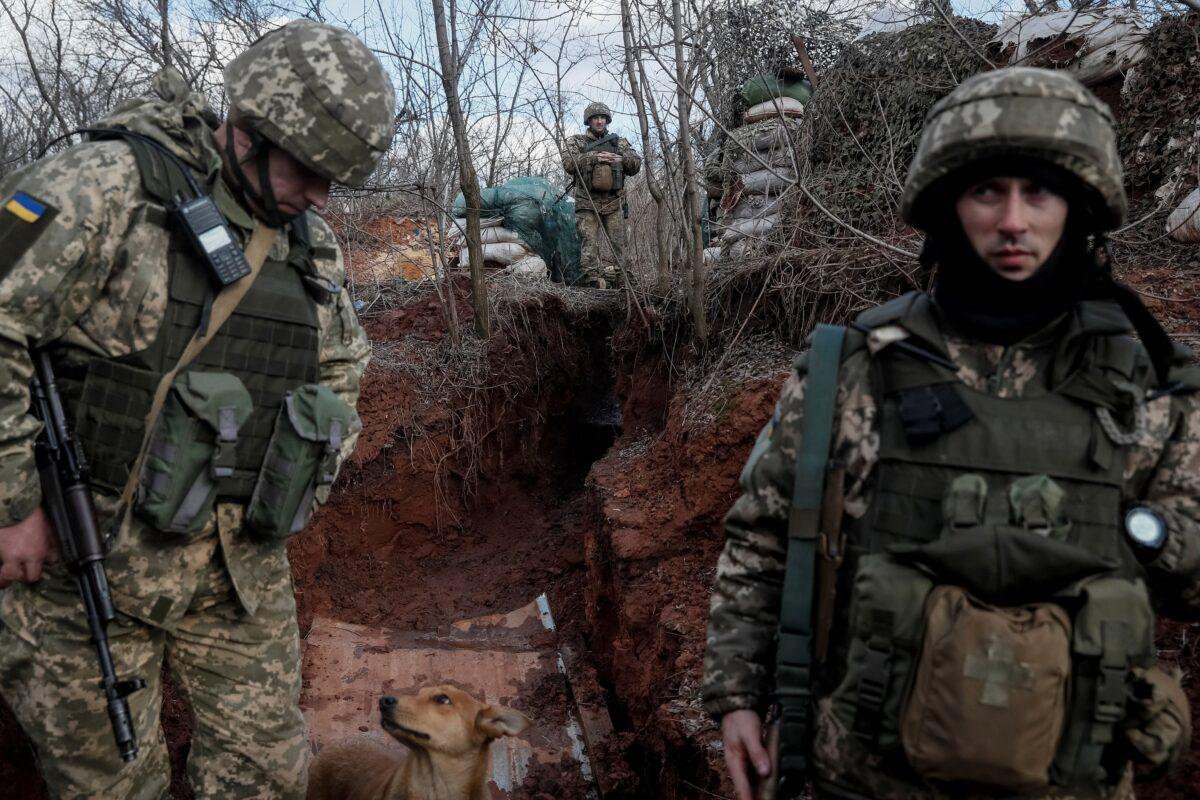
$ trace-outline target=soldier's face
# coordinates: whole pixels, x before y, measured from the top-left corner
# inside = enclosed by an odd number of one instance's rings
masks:
[[[1037,272],[1054,250],[1063,234],[1068,213],[1068,204],[1066,199],[1032,179],[1021,177],[994,177],[968,188],[956,202],[956,209],[966,236],[982,260],[1000,276],[1015,281],[1026,280]]]
[[[603,116],[598,115],[592,117],[587,121],[590,128],[598,133],[604,133],[608,123],[607,118]]]
[[[297,216],[312,208],[321,210],[327,205],[331,181],[309,170],[306,166],[278,147],[270,147],[267,153],[268,165],[268,177],[273,194],[281,213],[287,216]],[[242,162],[242,171],[246,180],[254,191],[261,193],[258,159]],[[240,159],[249,151],[252,144],[250,137],[236,125],[233,129],[235,151]],[[215,134],[217,141],[223,145],[225,134],[223,125]],[[224,146],[219,151],[226,157]]]

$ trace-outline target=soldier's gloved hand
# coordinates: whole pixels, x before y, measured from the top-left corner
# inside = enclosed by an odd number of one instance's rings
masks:
[[[761,719],[757,712],[749,709],[743,709],[725,713],[721,719],[721,730],[724,746],[724,757],[737,794],[737,800],[754,800],[752,787],[758,780],[752,781],[749,769],[752,764],[758,779],[769,777],[771,770],[771,763],[763,742],[763,728]]]
[[[1134,760],[1152,765],[1164,771],[1174,764],[1187,750],[1191,739],[1191,719],[1188,699],[1182,686],[1180,669],[1176,666],[1164,670],[1156,666],[1148,669],[1134,669],[1132,678],[1127,687],[1129,698],[1127,705],[1130,715],[1124,731],[1125,738],[1131,749]]]
[[[0,528],[0,590],[15,581],[34,583],[40,580],[44,563],[57,560],[57,549],[52,527],[40,506],[35,511],[16,525]]]

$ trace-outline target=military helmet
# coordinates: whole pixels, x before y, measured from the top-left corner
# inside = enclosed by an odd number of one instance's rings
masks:
[[[392,84],[378,59],[356,36],[341,28],[298,19],[264,35],[227,65],[224,75],[226,92],[239,124],[252,129],[323,177],[351,186],[360,186],[374,169],[393,137],[395,100]]]
[[[590,119],[596,116],[604,116],[610,125],[612,121],[612,113],[609,107],[605,104],[601,102],[594,102],[585,107],[583,119],[585,127],[590,123]]]
[[[1071,76],[1061,71],[1024,67],[1011,67],[972,76],[935,104],[927,116],[924,131],[902,192],[901,213],[906,222],[923,229],[929,222],[921,198],[936,182],[972,163],[993,158],[1025,157],[1039,159],[1066,170],[1094,192],[1097,200],[1093,211],[1102,229],[1116,228],[1125,219],[1127,208],[1113,114],[1109,108]]]

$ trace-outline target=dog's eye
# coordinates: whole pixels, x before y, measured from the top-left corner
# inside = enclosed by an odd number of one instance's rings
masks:
[[[433,699],[436,703],[446,705],[451,703],[451,699],[448,695],[444,694],[437,694]]]

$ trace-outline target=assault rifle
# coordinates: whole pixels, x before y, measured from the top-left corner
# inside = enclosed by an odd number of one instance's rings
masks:
[[[75,579],[85,610],[92,641],[98,658],[108,713],[119,753],[123,761],[130,762],[137,758],[138,748],[127,697],[146,685],[141,678],[117,680],[106,629],[116,616],[104,565],[105,552],[92,500],[87,466],[67,423],[48,354],[36,350],[33,355],[35,369],[32,386],[33,414],[44,424],[35,446],[44,507],[56,534],[61,557]]]

